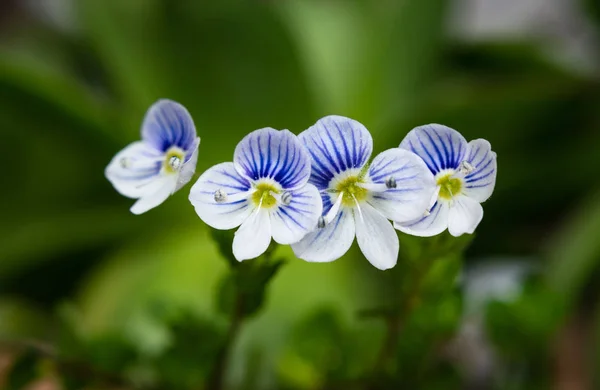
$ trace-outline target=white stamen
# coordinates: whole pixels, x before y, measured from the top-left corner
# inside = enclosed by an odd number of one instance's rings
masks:
[[[434,206],[438,199],[439,193],[441,189],[441,186],[437,185],[435,190],[431,198],[428,206],[424,213],[424,216],[428,216],[431,214],[431,210]]]
[[[292,200],[292,195],[290,192],[286,191],[281,195],[281,203],[286,206],[290,204]]]
[[[228,197],[226,192],[222,189],[219,189],[215,191],[214,196],[214,200],[218,203],[222,203],[226,202]]]
[[[318,226],[324,225],[323,226],[323,227],[331,222],[336,216],[340,209],[343,197],[344,192],[340,192],[336,201],[326,215],[321,217],[319,221]],[[323,219],[323,221],[320,220]]]
[[[180,158],[176,156],[172,156],[169,160],[169,164],[174,170],[178,170],[180,168],[181,164],[181,160]]]
[[[391,176],[386,179],[385,183],[388,189],[394,189],[397,187],[397,183],[395,178]]]
[[[460,163],[458,170],[458,172],[464,175],[467,175],[474,171],[475,169],[469,162],[465,160]]]
[[[354,195],[353,193],[352,196],[355,202],[356,206],[357,209],[362,223],[364,220],[361,208],[360,209],[360,205],[358,201]]]

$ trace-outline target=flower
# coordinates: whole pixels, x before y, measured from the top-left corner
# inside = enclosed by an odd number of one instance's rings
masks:
[[[223,230],[241,226],[236,232],[233,243],[233,255],[240,261],[257,257],[266,251],[272,238],[279,244],[289,244],[297,242],[317,224],[322,208],[319,192],[316,187],[308,183],[310,172],[310,158],[295,135],[287,130],[280,131],[270,128],[264,128],[248,134],[237,146],[234,153],[234,161],[219,164],[206,171],[193,186],[189,198],[200,218],[211,227]]]
[[[327,116],[298,136],[312,157],[312,170],[310,182],[320,190],[324,208],[317,229],[292,247],[296,255],[302,259],[314,262],[329,262],[337,259],[347,252],[356,236],[360,248],[369,262],[379,269],[388,269],[396,264],[399,248],[398,236],[388,219],[396,221],[409,221],[423,215],[435,190],[433,176],[423,161],[414,153],[396,148],[381,152],[369,166],[368,160],[372,152],[372,137],[366,128],[358,122],[341,116]]]
[[[197,161],[200,139],[197,135],[193,121],[188,111],[180,104],[170,100],[159,100],[149,108],[144,119],[141,131],[142,141],[134,142],[118,153],[112,160],[105,170],[105,175],[119,193],[129,198],[138,199],[136,203],[130,209],[133,214],[141,214],[159,205],[189,181],[194,173]]]
[[[420,236],[431,236],[439,234],[447,228],[452,236],[459,236],[465,233],[472,234],[482,219],[483,209],[480,203],[485,201],[491,196],[495,185],[497,169],[496,154],[491,149],[490,143],[483,139],[477,139],[468,143],[462,135],[454,129],[438,124],[431,124],[413,129],[400,144],[400,148],[414,152],[422,158],[435,176],[437,187],[436,195],[432,200],[432,207],[424,216],[408,223],[395,223],[396,228],[410,234]]]

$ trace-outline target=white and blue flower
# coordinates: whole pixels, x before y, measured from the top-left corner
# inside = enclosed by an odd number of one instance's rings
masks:
[[[398,237],[390,221],[409,221],[423,215],[435,190],[433,176],[423,161],[414,153],[397,148],[387,150],[376,156],[372,163],[368,164],[373,145],[371,134],[363,125],[351,119],[338,116],[327,116],[298,136],[310,154],[312,162],[311,182],[320,190],[323,203],[323,214],[319,220],[317,229],[292,247],[296,255],[305,260],[315,262],[328,262],[338,259],[349,250],[356,235],[359,247],[369,262],[379,269],[389,269],[396,264],[399,248]]]
[[[238,145],[234,153],[234,161],[219,164],[206,171],[193,186],[189,198],[200,218],[211,227],[223,230],[241,226],[236,232],[233,243],[233,255],[240,261],[257,257],[266,251],[272,239],[281,244],[291,244],[300,240],[315,227],[322,211],[322,205],[319,192],[315,186],[308,183],[310,175],[310,159],[297,137],[286,129],[280,131],[270,128],[264,128],[250,133]]]
[[[142,141],[133,142],[115,156],[105,170],[105,175],[119,193],[129,198],[138,199],[136,203],[130,209],[133,214],[141,214],[159,205],[191,179],[196,167],[200,139],[197,135],[193,121],[188,111],[181,104],[165,99],[157,102],[150,107],[146,114],[141,131]]]
[[[481,204],[491,196],[496,182],[497,168],[496,154],[491,149],[490,143],[483,139],[477,139],[468,143],[462,135],[454,129],[438,124],[431,124],[413,129],[400,144],[400,148],[414,152],[422,158],[435,178],[437,186],[436,196],[432,200],[430,210],[423,216],[408,223],[399,221],[395,225],[397,229],[410,234],[420,236],[434,236],[447,229],[455,237],[466,233],[472,234],[484,216]]]

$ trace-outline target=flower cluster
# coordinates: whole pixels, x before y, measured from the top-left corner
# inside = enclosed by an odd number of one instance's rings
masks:
[[[395,266],[400,245],[395,229],[417,236],[434,236],[447,229],[454,236],[473,233],[483,216],[482,203],[492,195],[496,178],[496,155],[487,141],[482,139],[467,142],[461,134],[446,126],[434,124],[414,128],[398,146],[380,153],[369,162],[374,142],[368,130],[360,122],[340,116],[326,116],[298,136],[289,131],[264,128],[251,132],[236,147],[232,162],[221,163],[204,172],[190,190],[189,199],[201,219],[214,229],[232,229],[238,227],[233,242],[233,255],[240,261],[257,257],[266,251],[272,239],[279,244],[291,245],[296,256],[309,262],[329,262],[338,259],[350,249],[355,237],[364,256],[375,267],[384,270]],[[184,107],[172,101],[160,100],[149,109],[142,127],[142,141],[133,143],[115,156],[106,170],[106,176],[122,195],[139,199],[130,210],[138,214],[157,206],[191,179],[195,169],[199,142],[192,119]]]

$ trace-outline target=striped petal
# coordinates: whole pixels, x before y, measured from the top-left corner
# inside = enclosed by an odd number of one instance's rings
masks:
[[[194,150],[188,153],[189,157],[186,154],[186,160],[180,170],[179,173],[176,190],[177,191],[190,181],[193,176],[195,172],[196,167],[198,158],[198,150],[199,138],[197,138],[196,146]]]
[[[373,143],[371,135],[361,123],[351,119],[339,116],[328,116],[321,119],[314,125],[298,136],[311,156],[312,169],[310,182],[321,190],[327,188],[329,183],[334,176],[349,169],[360,169],[366,164],[372,152]]]
[[[149,108],[144,119],[141,132],[142,139],[160,151],[165,152],[171,147],[175,146],[185,151],[193,150],[196,145],[197,136],[195,127],[191,116],[185,107],[178,103],[167,99],[163,99],[158,101]]]
[[[227,162],[214,166],[202,174],[196,183],[192,186],[189,197],[190,201],[195,208],[197,214],[205,223],[214,228],[219,229],[231,229],[240,225],[252,213],[253,209],[248,199],[250,195],[245,195],[249,190],[251,185],[248,179],[241,176],[235,168],[233,163]],[[222,191],[223,197],[222,202],[215,201],[215,192]]]
[[[403,232],[414,236],[427,237],[438,235],[448,228],[448,222],[449,206],[447,202],[441,202],[437,201],[431,209],[429,215],[422,217],[411,222],[401,223],[395,222],[394,227]]]
[[[497,167],[496,154],[491,150],[491,146],[489,142],[483,139],[478,139],[469,142],[469,151],[467,161],[472,165],[474,169],[470,174],[465,177],[465,186],[464,193],[468,196],[480,202],[486,201],[492,194],[495,186],[497,171]]]
[[[297,243],[290,245],[297,257],[310,262],[330,262],[336,260],[345,254],[350,248],[355,236],[355,225],[351,210],[346,209],[342,209],[333,220],[326,227],[310,233]]]
[[[401,143],[399,147],[411,151],[421,157],[434,175],[440,171],[446,169],[456,169],[464,159],[468,148],[467,143],[463,136],[455,130],[443,125],[434,124],[417,127],[410,131]]]
[[[310,175],[310,158],[295,135],[287,130],[280,131],[270,128],[265,128],[254,131],[246,136],[236,147],[234,155],[234,164],[240,174],[251,180],[258,180],[264,178],[271,178],[281,185],[285,189],[292,189],[300,187],[307,183]]]
[[[427,208],[436,189],[436,186],[433,175],[420,157],[413,153],[403,149],[395,148],[383,152],[376,157],[370,166],[368,173],[369,180],[377,184],[384,184],[391,178],[396,182],[396,188],[390,188],[383,192],[369,192],[368,202],[387,218],[396,221],[410,221],[422,216]]]
[[[368,204],[361,205],[361,213],[355,213],[356,236],[358,244],[363,254],[372,265],[381,270],[385,270],[394,267],[397,261],[399,249],[399,242],[397,234],[391,224],[386,217]]]
[[[162,153],[147,145],[146,143],[140,141],[131,144],[116,155],[110,162],[105,171],[105,175],[119,193],[130,198],[139,198],[155,191],[152,183],[159,177],[164,157]]]
[[[310,184],[307,184],[299,190],[291,191],[291,201],[289,205],[281,205],[271,211],[271,220],[273,239],[280,244],[290,244],[298,242],[308,233],[312,231],[316,228],[318,220],[321,215],[322,209],[322,203],[319,191],[316,187]]]

